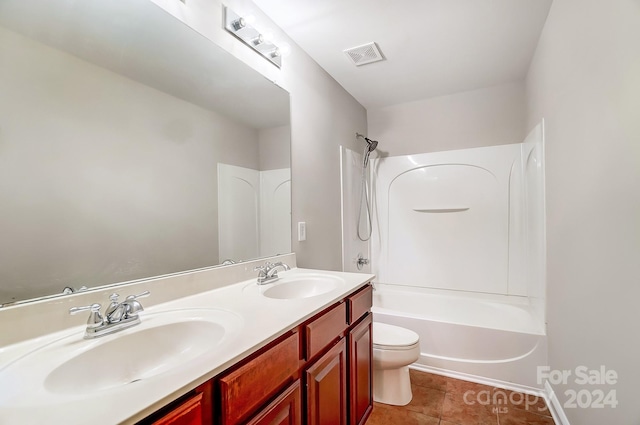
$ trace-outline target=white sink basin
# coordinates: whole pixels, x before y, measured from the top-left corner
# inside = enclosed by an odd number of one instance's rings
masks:
[[[253,283],[245,287],[245,291],[259,294],[267,298],[280,299],[297,299],[308,298],[325,294],[334,290],[341,286],[345,283],[343,279],[332,275],[316,273],[295,273],[290,275],[285,272],[282,277],[272,283],[261,285]]]
[[[169,372],[174,373],[203,357],[225,347],[242,325],[241,317],[229,311],[213,309],[182,309],[141,315],[141,324],[113,334],[91,340],[83,340],[83,332],[77,332],[40,348],[19,359],[0,371],[0,380],[11,380],[16,382],[13,395],[19,396],[22,391],[39,391],[50,394],[77,396],[90,396],[96,393],[131,385],[153,384],[153,379]]]

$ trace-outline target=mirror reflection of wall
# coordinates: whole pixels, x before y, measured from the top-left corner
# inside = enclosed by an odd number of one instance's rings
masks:
[[[258,130],[258,168],[244,167],[218,162],[218,195],[219,263],[244,261],[244,260],[291,252],[291,183],[289,126],[284,126]]]
[[[47,8],[63,8],[58,2],[29,1],[30,9],[16,1],[5,1],[0,7],[0,198],[2,209],[0,248],[0,305],[61,293],[65,287],[97,286],[139,279],[219,264],[218,195],[217,164],[221,163],[263,171],[290,168],[288,94],[146,0],[113,0],[107,7],[133,7],[129,27],[119,28],[117,19],[109,20],[116,27],[103,29],[86,38],[78,34],[67,37],[71,31],[96,30],[87,19],[94,14],[104,21],[105,14],[71,11],[47,14]],[[288,245],[256,250],[254,257],[233,258],[241,260],[290,251],[290,223]],[[173,46],[150,43],[124,42],[134,29],[153,40]],[[219,83],[226,88],[229,76],[235,78],[234,96],[226,97],[214,87]],[[274,222],[290,221],[290,198],[283,218],[273,218]],[[171,60],[188,54],[192,48],[193,63]],[[68,16],[80,22],[54,21],[61,15]],[[44,25],[40,17],[49,16],[47,31],[37,31]],[[242,93],[242,86],[255,94],[268,92],[265,96]],[[262,111],[279,109],[281,113],[270,116]],[[230,113],[213,105],[229,106]],[[156,51],[138,50],[153,45]],[[69,48],[64,48],[64,39],[70,40]],[[244,114],[257,117],[255,123]],[[100,51],[97,61],[90,58]]]

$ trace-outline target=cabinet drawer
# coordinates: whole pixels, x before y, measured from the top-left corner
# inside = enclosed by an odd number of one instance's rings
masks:
[[[372,295],[373,291],[371,285],[368,285],[356,293],[348,297],[347,301],[349,309],[349,324],[352,324],[356,322],[367,313],[371,309],[372,305]]]
[[[203,425],[203,393],[198,393],[188,399],[152,423],[152,425]]]
[[[247,423],[247,425],[300,425],[302,421],[302,417],[301,404],[302,404],[300,379],[296,381],[284,391],[272,402]]]
[[[244,419],[275,394],[298,370],[300,363],[299,333],[294,333],[266,351],[220,378],[222,424],[234,424]]]
[[[342,302],[305,326],[306,354],[307,361],[317,354],[332,342],[340,338],[347,327],[346,304]]]

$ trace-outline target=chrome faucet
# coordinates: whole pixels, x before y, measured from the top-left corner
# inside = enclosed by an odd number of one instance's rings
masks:
[[[81,307],[73,307],[68,312],[73,315],[83,311],[90,311],[84,338],[89,339],[100,337],[106,335],[137,325],[140,321],[138,313],[144,310],[141,304],[136,300],[150,295],[149,290],[137,295],[130,295],[121,303],[118,302],[119,295],[115,293],[111,294],[109,306],[105,310],[104,315],[100,313],[101,305],[97,303]]]
[[[277,280],[279,277],[277,273],[278,272],[277,268],[280,267],[285,271],[290,270],[290,267],[286,264],[282,262],[272,263],[268,262],[263,266],[259,266],[255,267],[254,271],[258,271],[257,284],[261,285]]]

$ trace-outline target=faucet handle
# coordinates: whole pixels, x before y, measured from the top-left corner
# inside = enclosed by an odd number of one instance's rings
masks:
[[[142,298],[146,297],[150,295],[150,292],[148,291],[144,291],[143,293],[136,295],[130,295],[126,297],[126,300],[129,301],[134,300],[138,298]]]
[[[87,306],[77,307],[73,307],[69,309],[69,314],[74,315],[80,312],[90,310],[90,314],[87,323],[87,328],[91,329],[99,327],[103,324],[104,320],[100,312],[101,304],[95,303]]]
[[[270,268],[268,263],[262,266],[256,266],[254,269],[254,271],[258,271],[259,273],[259,277],[265,277],[266,275],[266,274]]]
[[[271,267],[272,268],[277,266],[281,266],[286,271],[290,270],[290,266],[285,263],[281,261],[274,263],[270,263]]]
[[[137,298],[142,298],[146,297],[150,295],[150,291],[146,291],[137,295],[131,295],[127,296],[123,304],[125,308],[124,314],[126,319],[137,319],[138,313],[144,310],[143,306],[137,300]]]

